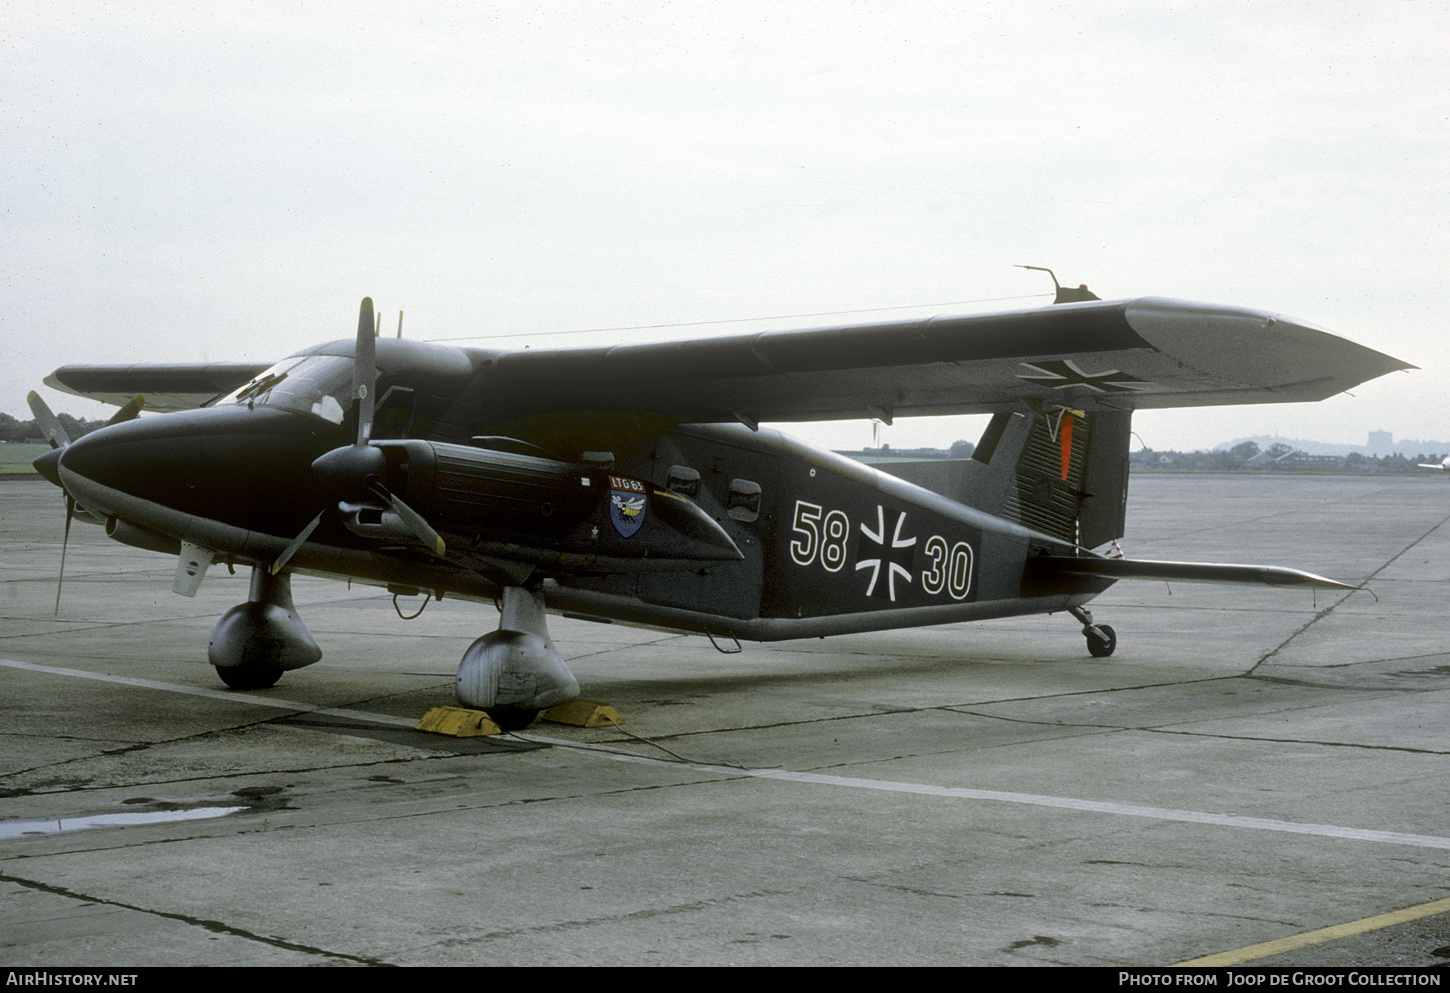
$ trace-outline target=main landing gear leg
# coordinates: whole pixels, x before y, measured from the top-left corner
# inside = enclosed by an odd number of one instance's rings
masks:
[[[457,673],[456,690],[459,701],[466,706],[487,711],[492,719],[506,730],[518,730],[530,725],[540,711],[577,698],[580,687],[549,637],[542,593],[518,587],[504,588],[499,629],[475,641],[464,654]]]
[[[1094,625],[1091,613],[1085,607],[1069,608],[1069,613],[1083,624],[1082,632],[1086,639],[1089,652],[1093,657],[1106,657],[1111,656],[1116,646],[1116,636],[1113,628],[1107,625]]]
[[[247,690],[267,688],[275,684],[284,671],[303,667],[321,660],[322,651],[296,613],[290,590],[290,573],[272,574],[266,566],[253,566],[248,602],[230,608],[217,622],[211,634],[208,657],[220,677],[230,688]]]

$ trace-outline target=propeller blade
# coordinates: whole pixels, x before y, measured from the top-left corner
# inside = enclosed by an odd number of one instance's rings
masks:
[[[278,574],[307,540],[320,523],[326,511],[324,511],[319,513],[283,551],[270,567],[270,573],[274,575]]]
[[[124,405],[105,423],[107,427],[128,421],[136,418],[144,407],[145,399],[144,395],[138,394]]]
[[[27,401],[38,424],[41,428],[53,448],[64,448],[70,444],[71,440],[58,419],[38,393],[32,390],[27,397]]]
[[[354,382],[353,394],[358,400],[358,428],[356,444],[363,445],[369,441],[375,401],[373,394],[376,376],[375,369],[376,332],[371,298],[365,297],[361,304],[355,351]]]
[[[419,540],[435,554],[443,558],[446,554],[446,544],[442,538],[424,519],[405,503],[393,494],[380,482],[373,481],[370,485],[370,489],[385,501]]]
[[[58,617],[61,595],[66,554],[70,532],[76,504],[74,498],[66,493],[66,516],[61,559],[57,585],[57,591],[54,615]]]

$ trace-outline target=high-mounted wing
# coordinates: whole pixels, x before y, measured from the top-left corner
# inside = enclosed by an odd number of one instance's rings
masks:
[[[1078,303],[996,314],[782,332],[668,343],[503,352],[484,370],[490,407],[513,415],[565,410],[653,412],[691,421],[784,421],[981,413],[1019,408],[1024,399],[1089,410],[1322,400],[1379,375],[1413,366],[1305,324],[1260,311],[1144,297],[1127,301]]]
[[[1321,400],[1386,373],[1415,367],[1308,325],[1262,311],[1153,298],[1071,303],[1011,312],[596,348],[493,351],[410,344],[407,362],[422,362],[422,351],[446,353],[478,371],[478,395],[493,420],[581,411],[656,414],[675,421],[793,421],[982,413],[1019,409],[1024,401],[1088,411]],[[189,410],[258,376],[267,365],[215,363],[200,365],[64,366],[45,380],[56,389],[120,405],[142,392],[149,410]],[[332,354],[352,354],[351,340],[314,348]]]
[[[44,380],[45,384],[57,390],[122,407],[138,394],[144,394],[146,410],[170,412],[197,408],[208,400],[244,384],[270,367],[271,363],[210,363],[191,365],[171,364],[109,365],[68,365],[58,369]]]

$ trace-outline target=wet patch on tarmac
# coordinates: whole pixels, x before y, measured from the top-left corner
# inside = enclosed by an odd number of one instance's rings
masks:
[[[99,810],[94,812],[54,817],[7,820],[0,821],[0,840],[8,840],[50,836],[100,828],[141,826],[214,819],[240,813],[265,813],[296,809],[287,803],[284,786],[240,788],[224,798],[211,797],[205,800],[180,802],[144,796],[128,797],[118,803],[131,809],[121,812]]]

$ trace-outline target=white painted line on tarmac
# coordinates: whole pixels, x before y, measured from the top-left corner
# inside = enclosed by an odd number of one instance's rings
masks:
[[[618,760],[688,768],[724,776],[747,777],[958,799],[981,800],[1163,820],[1390,844],[1450,850],[1450,837],[1413,834],[1225,814],[1033,794],[940,786],[771,769],[749,769],[693,763],[670,762],[599,746],[591,746],[529,734],[517,735],[527,740],[568,748],[592,751]]]
[[[246,704],[281,710],[322,714],[410,728],[416,728],[417,720],[348,709],[333,708],[279,697],[258,695],[260,691],[243,692],[181,685],[152,680],[45,665],[0,658],[0,666],[53,675],[80,678],[145,689],[177,693],[213,699],[235,704]]]
[[[968,800],[989,801],[1104,814],[1340,839],[1344,840],[1450,850],[1450,837],[1414,834],[1244,816],[1033,794],[941,786],[772,769],[751,769],[659,759],[608,746],[597,746],[532,734],[518,734],[516,738],[602,756],[617,761],[693,770],[733,778],[745,777],[808,784]],[[281,698],[179,685],[149,680],[1,659],[0,665],[22,670],[211,698],[234,704],[245,704],[298,712],[317,713],[414,729],[416,720],[349,709],[325,707]]]

